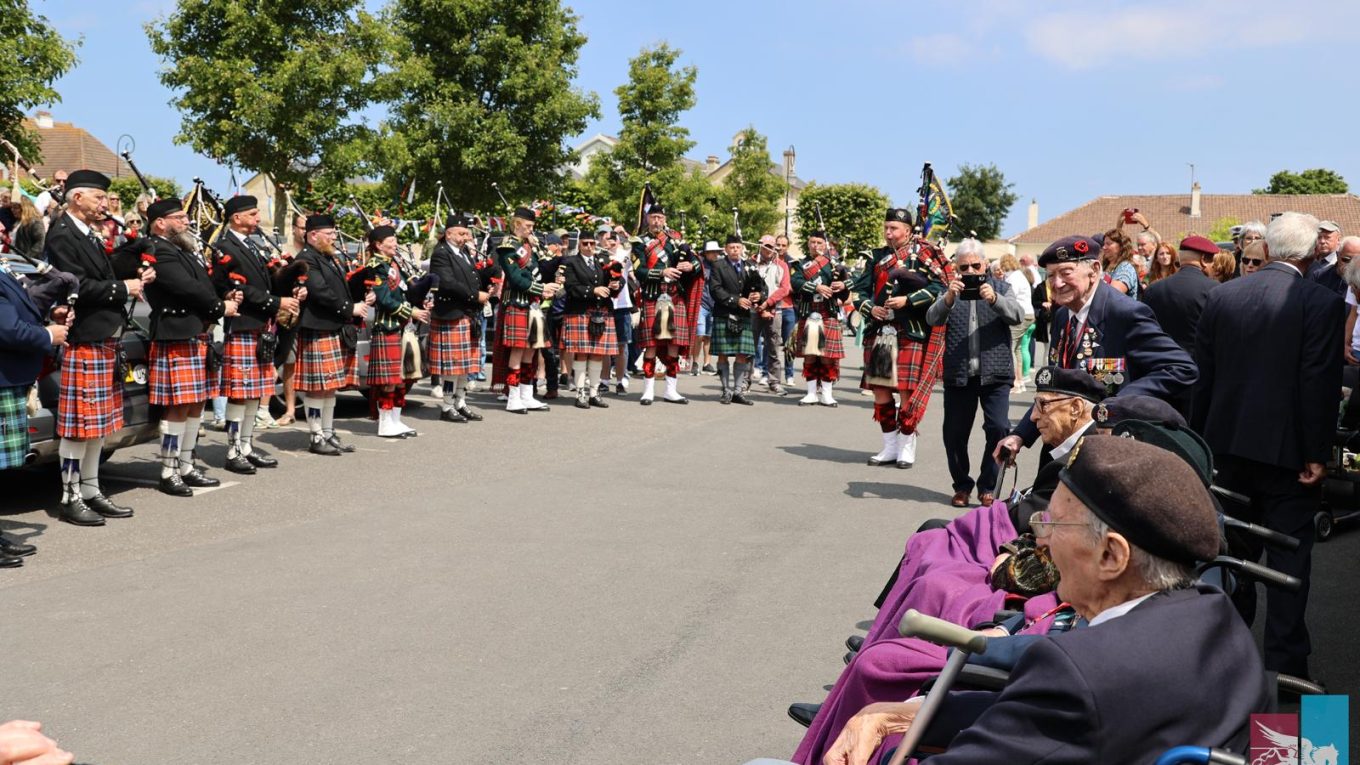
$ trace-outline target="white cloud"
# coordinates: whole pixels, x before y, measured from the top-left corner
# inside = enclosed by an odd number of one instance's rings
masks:
[[[907,50],[915,59],[923,63],[938,64],[948,63],[961,58],[968,49],[966,41],[960,35],[949,33],[938,33],[909,39],[906,43]]]

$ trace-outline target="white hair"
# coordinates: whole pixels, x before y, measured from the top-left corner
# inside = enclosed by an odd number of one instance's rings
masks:
[[[1313,254],[1319,233],[1319,220],[1311,215],[1294,212],[1285,212],[1271,222],[1266,228],[1266,238],[1269,259],[1273,261],[1299,259],[1306,258]]]
[[[976,255],[980,257],[986,262],[984,245],[979,240],[972,238],[966,238],[959,242],[953,256],[954,261],[957,263],[962,257],[970,255]]]
[[[1356,290],[1360,290],[1360,258],[1353,258],[1350,262],[1341,267],[1340,273],[1348,285]],[[1342,252],[1349,246],[1360,255],[1360,236],[1349,235],[1343,238],[1339,244],[1338,253]]]
[[[1130,566],[1148,588],[1154,591],[1179,589],[1191,586],[1194,581],[1194,569],[1192,565],[1167,560],[1151,554],[1130,542]],[[1107,524],[1087,508],[1090,523],[1089,530],[1095,543],[1100,544],[1111,530]]]
[[[1143,231],[1137,234],[1136,239],[1137,242],[1150,241],[1156,244],[1160,244],[1160,239],[1156,234],[1151,231]]]
[[[1252,220],[1242,225],[1239,233],[1239,237],[1244,237],[1249,233],[1254,233],[1262,237],[1266,235],[1266,225],[1258,220]]]

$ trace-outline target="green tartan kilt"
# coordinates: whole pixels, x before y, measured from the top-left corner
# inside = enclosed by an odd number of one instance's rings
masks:
[[[22,467],[29,447],[27,404],[27,396],[30,385],[0,388],[0,470]]]
[[[726,316],[713,315],[710,352],[717,355],[726,356],[744,355],[752,357],[755,353],[755,341],[753,325],[749,318],[738,319],[743,330],[739,333],[733,333],[730,326],[731,322]]]

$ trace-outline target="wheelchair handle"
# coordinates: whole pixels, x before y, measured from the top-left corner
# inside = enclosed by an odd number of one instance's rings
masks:
[[[1223,519],[1225,527],[1233,528],[1258,537],[1267,543],[1279,548],[1290,551],[1298,550],[1301,541],[1294,537],[1280,533],[1259,525],[1239,520],[1224,514]]]
[[[914,609],[909,609],[902,618],[899,624],[899,634],[904,637],[916,637],[941,646],[957,648],[966,653],[981,654],[985,652],[988,636],[941,619],[925,615]]]
[[[1168,750],[1156,760],[1155,765],[1207,765],[1211,763],[1218,765],[1245,765],[1245,758],[1226,751],[1197,746],[1179,746]]]
[[[1215,567],[1223,567],[1259,581],[1269,586],[1274,586],[1292,592],[1297,592],[1302,586],[1302,580],[1256,563],[1226,556],[1218,556],[1212,561],[1200,567],[1200,572]]]

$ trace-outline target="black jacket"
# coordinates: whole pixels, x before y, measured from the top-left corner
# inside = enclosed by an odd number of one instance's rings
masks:
[[[434,296],[433,317],[449,321],[481,315],[482,305],[478,299],[478,293],[484,289],[471,257],[465,254],[461,255],[446,241],[440,241],[434,248],[430,263],[430,272],[438,278],[438,289]]]
[[[36,379],[44,360],[52,351],[51,337],[44,324],[44,318],[19,282],[10,274],[0,271],[0,388],[31,385]]]
[[[337,258],[324,255],[308,245],[298,254],[297,259],[306,262],[309,268],[306,284],[307,297],[302,306],[299,326],[305,329],[323,331],[337,331],[344,325],[352,322],[354,302],[350,299],[343,268]]]
[[[612,298],[617,295],[621,280],[610,291],[611,297],[603,298],[593,294],[593,290],[598,287],[611,287],[608,275],[593,256],[564,257],[561,262],[565,269],[565,314],[581,314],[592,308],[600,308],[613,309]]]
[[[279,308],[279,298],[272,294],[272,276],[266,261],[266,256],[261,250],[253,250],[230,230],[222,232],[216,243],[217,256],[212,278],[219,295],[224,295],[233,290],[240,290],[244,297],[240,307],[239,315],[228,320],[226,329],[229,333],[262,329],[277,313]]]
[[[754,261],[742,261],[740,274],[727,257],[719,257],[713,264],[710,277],[709,288],[713,301],[713,314],[715,318],[735,318],[750,319],[752,314],[750,310],[741,308],[738,301],[750,293],[748,275],[756,272]]]
[[[1276,262],[1249,276],[1219,286],[1209,296],[1197,329],[1195,355],[1201,367],[1192,407],[1193,423],[1216,455],[1229,455],[1291,470],[1301,470],[1306,462],[1326,463],[1334,436],[1340,395],[1345,304],[1340,297],[1326,287],[1302,277],[1291,266]]]
[[[152,244],[156,277],[145,289],[148,304],[152,307],[151,328],[153,340],[184,340],[199,336],[224,315],[224,302],[218,297],[216,288],[204,262],[197,255],[182,250],[166,239],[154,235],[149,238]]]
[[[88,235],[82,233],[68,213],[63,213],[50,227],[44,244],[43,259],[58,269],[72,274],[79,279],[75,321],[68,335],[68,343],[98,342],[115,336],[125,324],[128,293],[123,280],[136,278],[139,264],[138,255],[150,247],[147,238],[143,237],[129,241],[109,255]]]
[[[1163,330],[1188,353],[1194,354],[1195,334],[1203,309],[1211,291],[1220,283],[1202,272],[1201,268],[1183,267],[1173,274],[1148,286],[1142,299],[1152,310]]]

